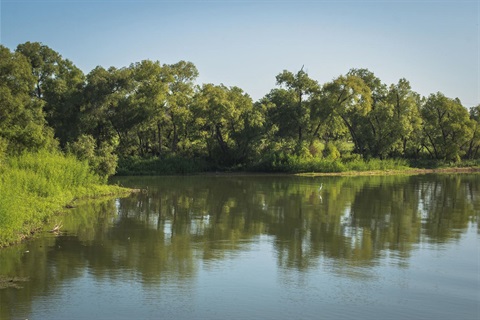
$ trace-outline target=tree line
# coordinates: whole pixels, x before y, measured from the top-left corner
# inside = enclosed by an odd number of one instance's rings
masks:
[[[186,159],[208,163],[211,168],[258,167],[273,169],[272,164],[293,159],[328,159],[334,161],[348,161],[354,159],[425,159],[451,161],[480,158],[480,104],[468,110],[459,99],[452,99],[439,92],[425,97],[415,92],[406,79],[400,79],[397,84],[386,85],[368,69],[354,69],[322,85],[312,78],[302,68],[297,73],[285,70],[276,76],[277,86],[256,102],[239,87],[211,84],[195,84],[199,72],[193,63],[182,61],[172,64],[162,64],[158,61],[144,60],[122,68],[97,66],[86,75],[69,60],[42,43],[27,42],[18,46],[14,51],[0,45],[0,154],[16,154],[25,150],[60,149],[90,162],[101,175],[114,174],[118,159]]]

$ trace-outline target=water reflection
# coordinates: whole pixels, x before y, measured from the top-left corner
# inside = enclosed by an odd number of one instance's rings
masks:
[[[413,251],[424,243],[439,245],[457,241],[473,223],[477,226],[480,209],[480,175],[425,175],[420,176],[350,177],[324,177],[320,178],[251,176],[240,177],[212,176],[123,178],[118,181],[128,187],[141,188],[141,192],[126,198],[100,202],[92,202],[74,209],[63,217],[64,233],[60,236],[46,234],[33,241],[0,251],[0,276],[28,277],[30,281],[23,283],[24,289],[0,289],[0,318],[5,319],[18,316],[18,307],[22,306],[21,314],[29,315],[35,295],[51,295],[71,279],[90,277],[104,281],[140,284],[144,288],[156,288],[174,285],[187,296],[191,283],[197,281],[202,269],[225,268],[225,262],[257,249],[258,244],[269,242],[278,270],[283,270],[282,281],[287,281],[292,276],[299,277],[310,270],[321,269],[350,279],[376,277],[371,269],[387,259],[400,268],[407,268]]]

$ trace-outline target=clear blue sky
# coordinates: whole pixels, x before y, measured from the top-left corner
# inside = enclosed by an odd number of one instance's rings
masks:
[[[480,1],[428,1],[386,0],[382,1],[243,1],[223,0],[219,1],[103,0],[0,0],[1,17],[0,26],[0,43],[13,50],[19,44],[28,41],[42,42],[72,61],[86,73],[98,65],[121,67],[146,59],[158,60],[162,63],[174,63],[184,59],[193,62],[201,72],[197,83],[223,83],[228,86],[239,86],[257,100],[275,87],[275,76],[283,70],[297,71],[304,65],[310,76],[322,84],[354,68],[368,68],[387,84],[396,83],[401,77],[409,80],[414,90],[425,96],[439,91],[452,98],[459,97],[464,105],[469,107],[480,103]]]

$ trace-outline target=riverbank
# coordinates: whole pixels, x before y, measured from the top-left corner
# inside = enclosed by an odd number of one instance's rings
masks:
[[[179,157],[151,158],[146,159],[136,158],[120,159],[116,176],[136,176],[145,175],[150,176],[173,175],[220,174],[283,174],[318,175],[359,175],[413,173],[450,172],[473,172],[480,169],[480,160],[471,160],[454,163],[441,161],[396,159],[372,159],[368,160],[360,159],[340,159],[310,158],[306,159],[290,156],[282,160],[270,162],[266,161],[250,165],[225,167],[217,166],[203,159],[191,159]]]
[[[52,153],[44,151],[36,153],[26,153],[20,156],[3,159],[0,166],[0,248],[17,243],[30,237],[39,230],[56,215],[60,214],[73,205],[79,199],[128,194],[130,190],[118,186],[106,185],[101,177],[94,174],[86,162],[79,161],[74,156],[66,156],[60,153]]]
[[[359,176],[382,175],[415,175],[419,174],[452,173],[480,173],[480,167],[453,167],[451,168],[443,168],[429,169],[415,168],[399,170],[382,170],[360,171],[335,172],[325,173],[298,173],[295,175],[302,176]]]

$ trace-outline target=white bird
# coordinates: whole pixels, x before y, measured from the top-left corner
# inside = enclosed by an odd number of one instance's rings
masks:
[[[318,192],[320,192],[321,191],[323,187],[323,183],[322,182],[319,188],[318,187]],[[320,200],[321,203],[323,203],[323,199],[321,195],[319,194],[318,196]]]

